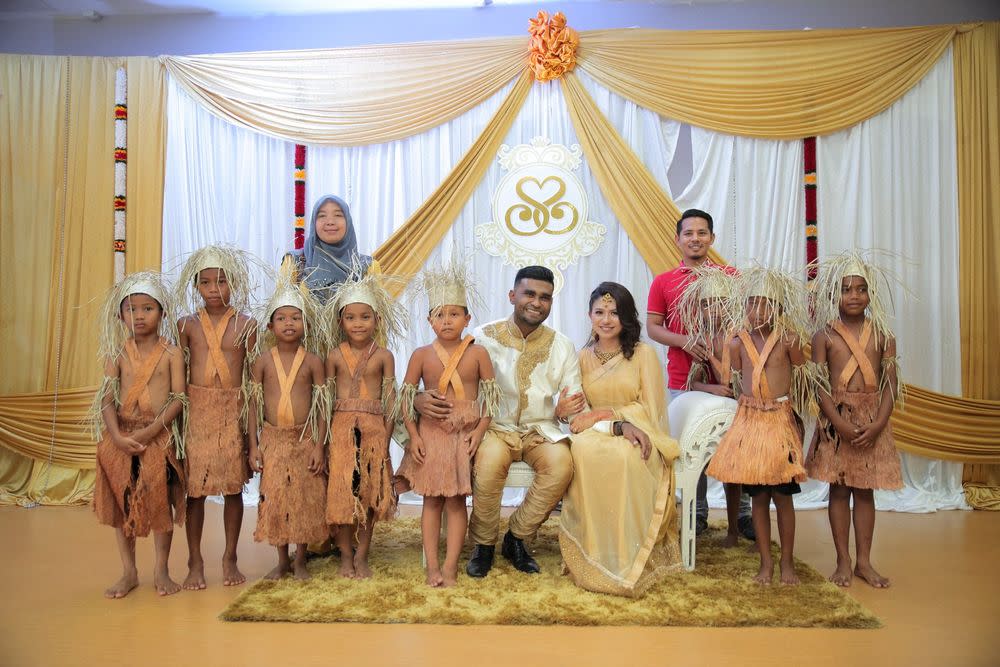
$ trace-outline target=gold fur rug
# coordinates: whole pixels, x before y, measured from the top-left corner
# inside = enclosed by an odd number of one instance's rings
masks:
[[[337,575],[339,558],[319,558],[308,563],[312,578],[308,583],[286,578],[277,582],[260,580],[238,596],[220,617],[227,621],[406,623],[471,625],[686,626],[721,627],[746,626],[860,628],[882,627],[877,617],[803,561],[795,561],[802,584],[794,588],[777,584],[764,588],[752,582],[759,563],[756,553],[748,550],[749,542],[742,540],[736,549],[722,548],[723,527],[715,524],[698,541],[697,568],[692,574],[679,570],[651,588],[645,597],[636,600],[588,592],[576,587],[567,576],[561,576],[557,518],[549,519],[530,548],[542,568],[540,575],[519,574],[498,552],[493,569],[485,579],[475,580],[463,574],[469,550],[462,556],[459,584],[446,590],[426,587],[421,562],[419,518],[409,518],[376,524],[371,560],[374,577],[363,581],[346,580]]]

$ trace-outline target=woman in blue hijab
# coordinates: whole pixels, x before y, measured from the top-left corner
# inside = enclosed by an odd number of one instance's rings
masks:
[[[307,285],[316,297],[325,303],[331,294],[331,287],[346,280],[354,264],[359,263],[366,273],[372,262],[372,257],[358,253],[356,235],[349,207],[345,201],[335,195],[324,195],[315,204],[303,250],[296,252]]]

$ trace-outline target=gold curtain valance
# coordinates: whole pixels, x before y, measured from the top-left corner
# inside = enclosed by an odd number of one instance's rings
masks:
[[[666,117],[729,134],[777,139],[792,139],[826,134],[850,127],[887,109],[930,70],[962,27],[949,25],[913,28],[788,31],[699,31],[613,30],[582,32],[577,65],[610,90]]]
[[[850,127],[888,108],[925,75],[964,26],[949,25],[913,28],[794,31],[677,31],[628,29],[581,32],[577,64],[605,87],[664,116],[725,133],[781,139],[825,134]],[[528,37],[503,38],[317,50],[244,53],[160,58],[172,76],[198,101],[227,121],[295,142],[348,146],[392,141],[423,132],[476,106],[518,75],[528,61]]]
[[[517,76],[527,62],[526,37],[504,38],[296,51],[278,51],[160,58],[171,75],[190,95],[226,121],[294,142],[348,146],[387,142],[422,133],[477,106]]]

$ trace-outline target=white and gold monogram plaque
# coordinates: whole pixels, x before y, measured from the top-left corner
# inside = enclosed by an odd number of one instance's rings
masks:
[[[478,244],[488,254],[503,259],[504,263],[516,266],[536,264],[550,268],[555,275],[555,290],[559,291],[563,283],[562,271],[580,258],[594,253],[602,243],[607,230],[602,224],[588,220],[588,198],[583,186],[574,172],[579,169],[582,153],[578,144],[568,148],[543,137],[536,137],[529,143],[511,147],[503,145],[498,152],[499,165],[507,172],[494,191],[492,199],[492,221],[476,226],[475,233]]]

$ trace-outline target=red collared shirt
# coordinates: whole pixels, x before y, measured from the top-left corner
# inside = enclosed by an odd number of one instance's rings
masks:
[[[668,331],[680,334],[687,334],[678,317],[675,316],[675,309],[683,291],[691,279],[691,269],[681,262],[676,268],[656,276],[650,287],[647,305],[647,313],[664,316],[664,323]],[[669,346],[667,354],[668,389],[684,389],[693,359],[683,348]],[[737,274],[736,269],[732,267],[723,267],[728,273]],[[706,265],[716,266],[707,260]]]

